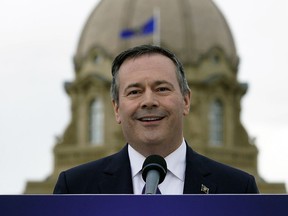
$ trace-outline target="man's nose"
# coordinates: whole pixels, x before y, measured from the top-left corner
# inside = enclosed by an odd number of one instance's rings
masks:
[[[142,96],[141,107],[142,108],[150,108],[157,107],[159,104],[157,96],[152,90],[146,90]]]

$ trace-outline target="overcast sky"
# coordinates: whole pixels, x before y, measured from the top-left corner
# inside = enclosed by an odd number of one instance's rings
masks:
[[[53,149],[56,135],[62,135],[70,119],[70,101],[63,88],[63,82],[74,80],[74,73],[72,59],[76,49],[80,34],[89,15],[96,5],[97,0],[51,0],[47,1],[31,0],[11,0],[0,2],[0,166],[0,194],[22,194],[27,180],[43,181],[53,170]],[[287,83],[288,73],[288,1],[284,0],[214,0],[225,16],[231,28],[241,60],[239,70],[239,81],[249,83],[249,89],[242,102],[242,111],[241,118],[244,126],[251,137],[256,137],[256,144],[259,150],[258,164],[260,175],[267,181],[288,183],[288,145],[287,141],[288,125],[288,87]]]

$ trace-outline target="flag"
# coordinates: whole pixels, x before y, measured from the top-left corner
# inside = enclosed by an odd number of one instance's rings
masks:
[[[155,27],[156,21],[154,17],[151,17],[148,21],[141,26],[137,28],[131,28],[123,29],[120,34],[120,38],[125,39],[129,39],[136,36],[143,36],[147,35],[152,34],[155,32]]]

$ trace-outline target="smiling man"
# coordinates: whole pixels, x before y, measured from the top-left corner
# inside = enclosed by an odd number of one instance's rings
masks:
[[[209,159],[193,151],[184,140],[183,133],[183,121],[185,116],[189,114],[190,102],[190,91],[182,65],[174,54],[167,50],[156,46],[142,45],[122,52],[114,59],[112,67],[112,76],[111,93],[114,110],[117,123],[121,125],[123,133],[127,143],[123,149],[114,155],[70,169],[61,173],[53,193],[94,194],[141,194],[145,183],[142,177],[142,165],[146,157],[157,154],[165,158],[168,170],[165,180],[158,186],[162,194],[238,193],[258,193],[254,177],[244,172]]]
[[[177,149],[183,141],[183,116],[189,114],[190,100],[190,92],[188,88],[185,94],[182,94],[176,73],[176,65],[167,57],[158,53],[140,55],[139,57],[131,57],[122,64],[118,72],[114,72],[118,80],[119,98],[113,101],[114,108],[117,122],[122,125],[123,134],[129,144],[137,151],[141,154],[146,157],[152,154],[157,154],[165,157]]]

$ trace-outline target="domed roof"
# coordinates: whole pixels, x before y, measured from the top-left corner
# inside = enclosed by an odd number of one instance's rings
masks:
[[[225,19],[222,14],[211,0],[116,0],[102,0],[97,6],[91,14],[82,32],[75,57],[79,62],[87,56],[92,49],[100,49],[110,56],[113,57],[123,50],[136,45],[145,44],[151,44],[153,41],[153,35],[141,36],[137,36],[130,39],[123,39],[119,37],[121,30],[129,28],[135,28],[141,26],[149,20],[153,15],[154,8],[158,8],[160,12],[160,32],[161,46],[165,47],[171,50],[185,63],[195,63],[203,55],[213,48],[221,48],[234,67],[238,63],[238,59],[234,42],[232,35]]]

